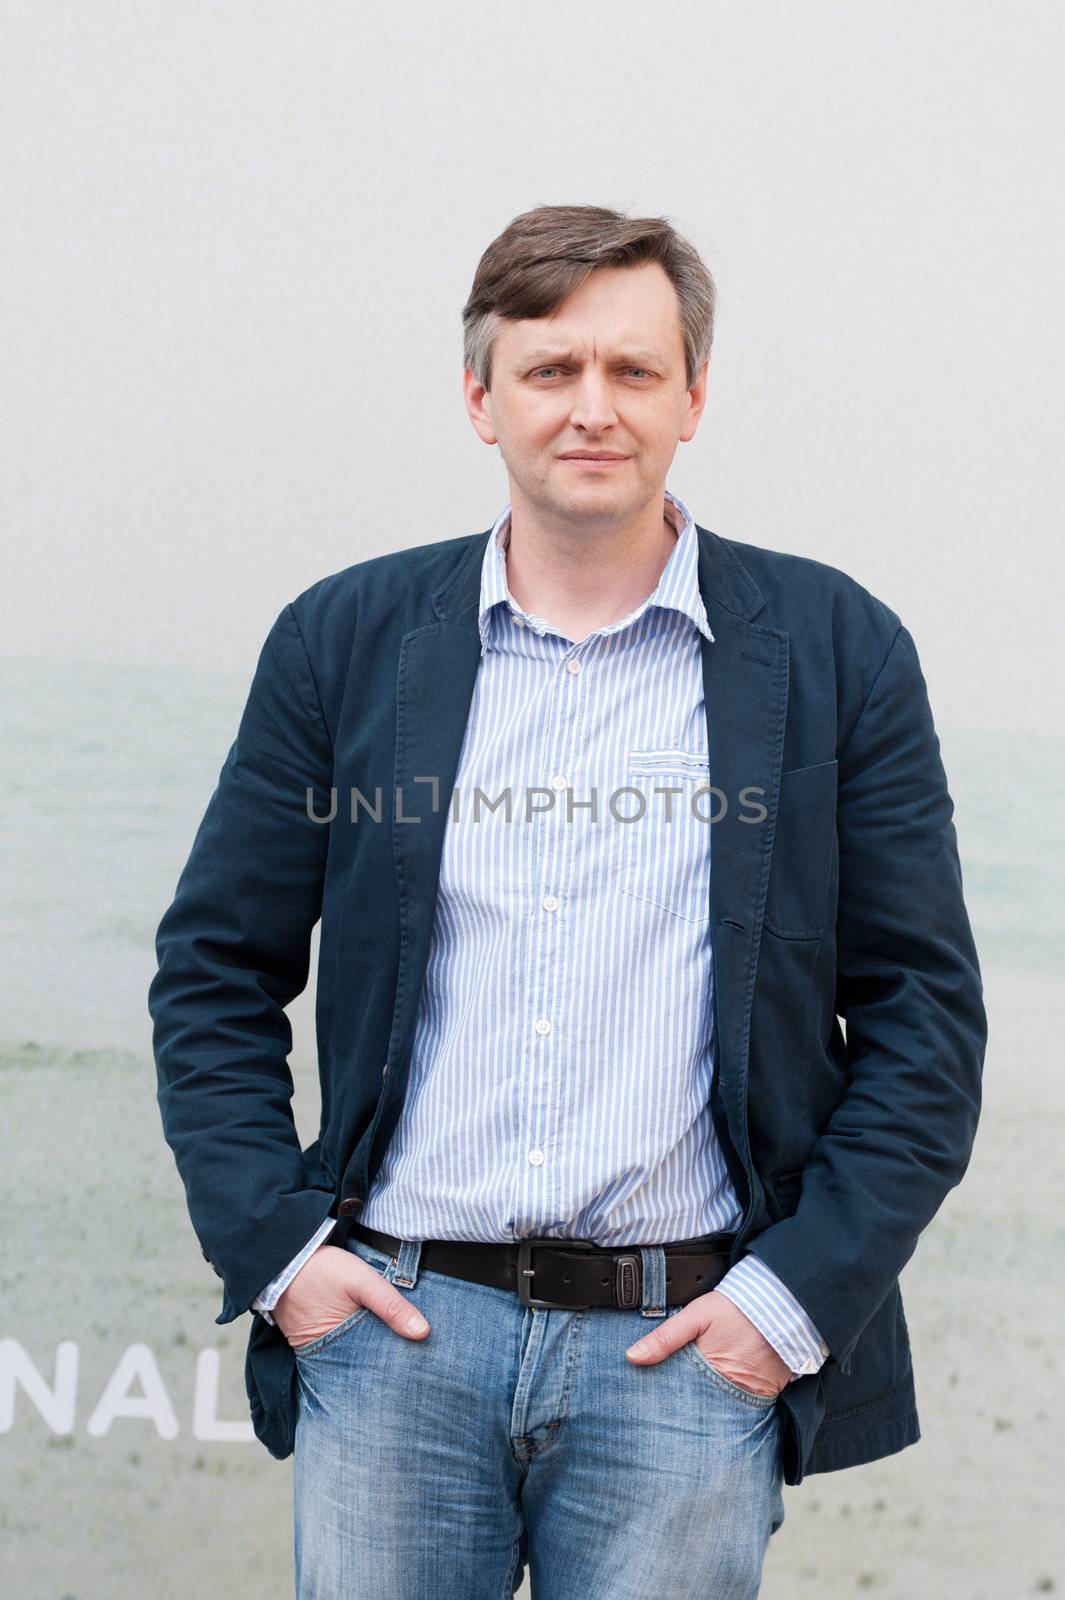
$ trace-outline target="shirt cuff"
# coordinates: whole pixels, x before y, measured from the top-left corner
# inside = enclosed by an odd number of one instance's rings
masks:
[[[829,1347],[800,1304],[767,1264],[749,1253],[735,1264],[715,1287],[735,1304],[757,1328],[791,1369],[792,1379],[817,1372],[830,1354]]]
[[[275,1320],[270,1313],[284,1291],[298,1272],[318,1247],[336,1228],[336,1219],[329,1215],[322,1223],[316,1232],[299,1253],[282,1271],[269,1282],[251,1304],[251,1309],[258,1311],[267,1323],[274,1325]]]

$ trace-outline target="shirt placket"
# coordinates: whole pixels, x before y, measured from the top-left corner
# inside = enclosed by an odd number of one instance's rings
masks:
[[[571,997],[564,988],[568,937],[567,900],[579,843],[579,828],[588,811],[577,811],[569,821],[569,797],[584,799],[579,763],[583,722],[583,676],[586,653],[582,646],[544,632],[540,644],[549,651],[549,684],[541,705],[539,758],[534,764],[539,784],[553,793],[552,806],[530,824],[534,843],[534,874],[537,916],[532,919],[531,1003],[534,1012],[531,1086],[532,1121],[526,1142],[528,1164],[537,1170],[529,1189],[535,1199],[528,1209],[537,1218],[536,1230],[555,1226],[562,1213],[562,1179],[559,1131],[565,1120],[563,1102],[572,1065],[565,1032],[572,1013]]]

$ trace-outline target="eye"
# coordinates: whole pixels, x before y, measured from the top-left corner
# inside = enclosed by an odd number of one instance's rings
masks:
[[[559,374],[563,369],[558,364],[534,369],[529,376],[536,378],[545,375]],[[623,373],[635,373],[642,377],[648,377],[653,376],[649,370],[636,366],[620,369]]]

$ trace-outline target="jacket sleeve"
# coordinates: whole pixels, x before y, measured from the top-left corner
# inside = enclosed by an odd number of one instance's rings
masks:
[[[953,812],[916,647],[907,629],[900,625],[838,758],[839,899],[837,925],[837,1013],[845,1020],[848,1085],[806,1162],[797,1210],[752,1239],[750,1249],[777,1273],[821,1331],[837,1364],[846,1371],[859,1336],[911,1257],[919,1236],[968,1166],[980,1109],[982,1072],[987,1030],[978,960],[964,902]]]
[[[292,1110],[291,1027],[284,1008],[304,989],[308,976],[311,933],[320,913],[329,824],[312,818],[330,816],[332,745],[296,613],[290,604],[278,616],[263,645],[239,727],[156,938],[157,970],[149,989],[159,1108],[203,1253],[223,1281],[222,1309],[215,1322],[227,1323],[249,1309],[256,1294],[295,1255],[332,1209],[333,1192],[308,1186]]]

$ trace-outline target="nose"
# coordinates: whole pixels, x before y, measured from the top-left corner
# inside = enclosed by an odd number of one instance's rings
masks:
[[[608,381],[603,375],[593,370],[584,370],[574,390],[569,422],[591,434],[597,434],[616,421],[616,413]]]

